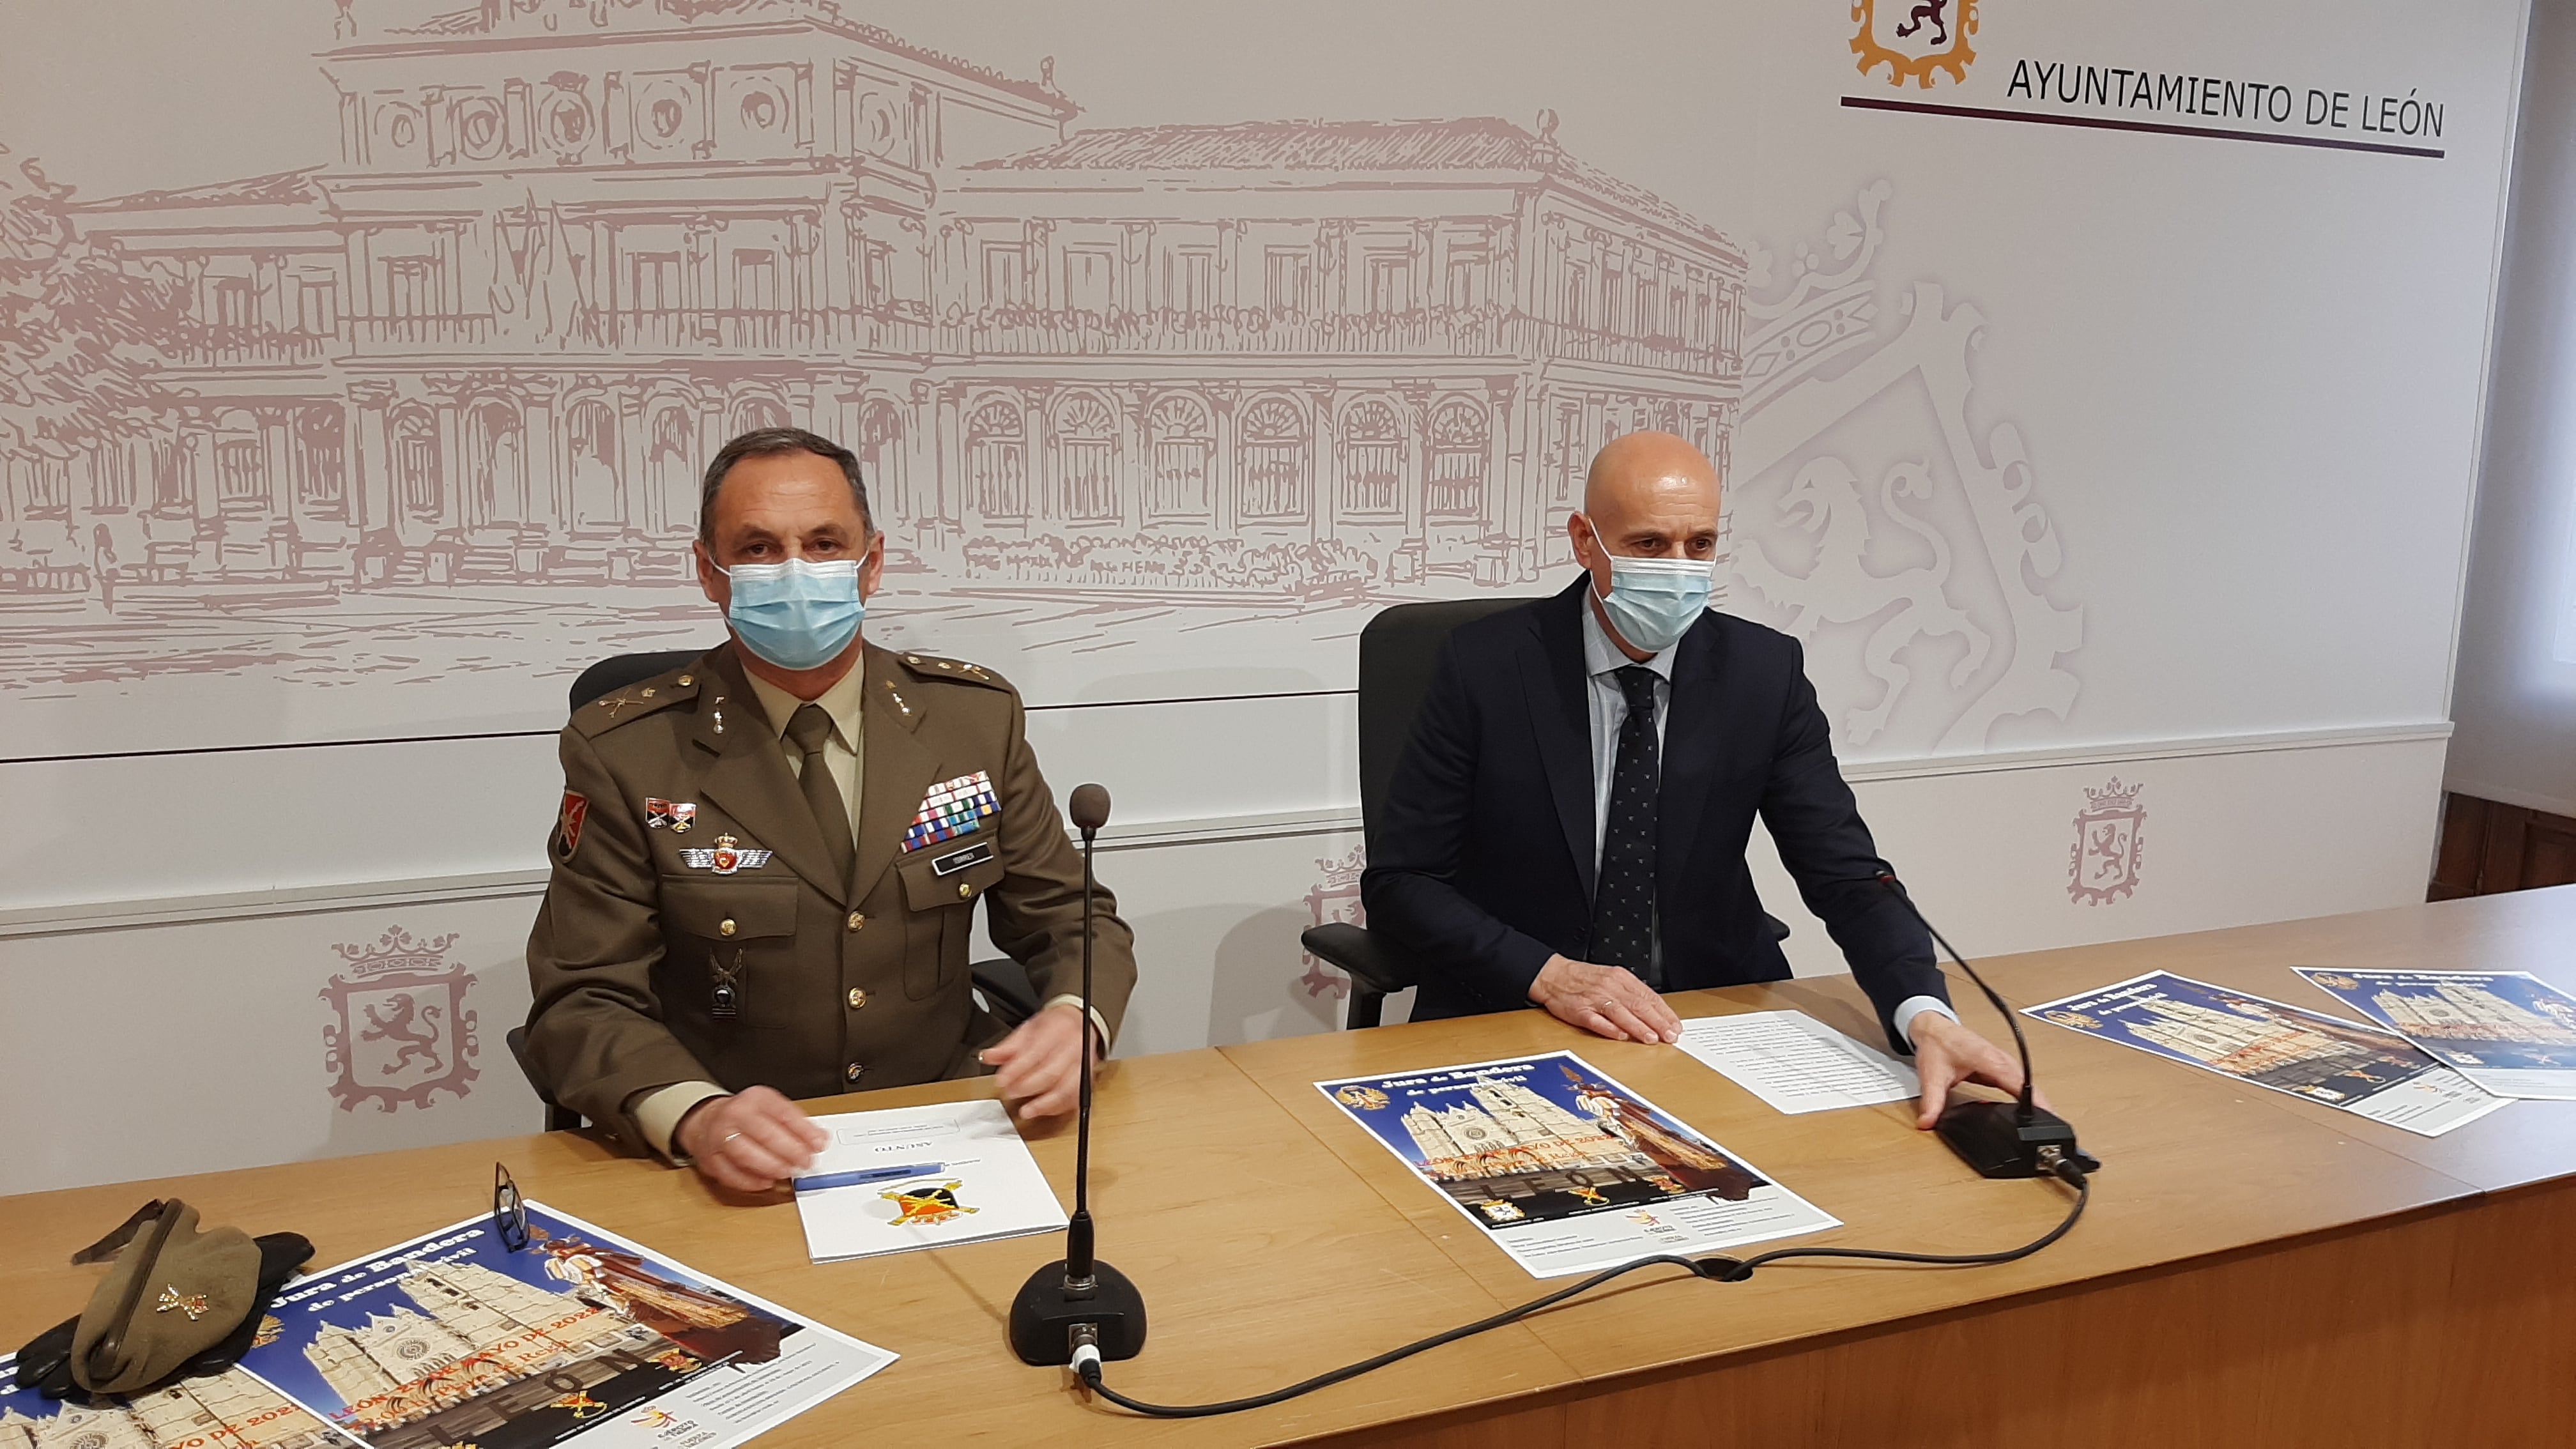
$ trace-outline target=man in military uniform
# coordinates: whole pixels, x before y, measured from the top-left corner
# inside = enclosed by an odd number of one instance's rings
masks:
[[[738,1191],[762,1190],[804,1167],[826,1138],[789,1099],[997,1072],[999,1093],[1026,1116],[1058,1115],[1074,1106],[1082,1051],[1105,1049],[1134,982],[1132,936],[1105,890],[1095,896],[1095,1037],[1080,1014],[1081,867],[1025,736],[1022,702],[1005,681],[977,665],[867,645],[858,628],[884,559],[853,455],[812,433],[773,428],[734,439],[706,472],[696,559],[703,591],[725,612],[732,640],[683,668],[580,707],[560,740],[566,794],[551,844],[552,876],[528,949],[533,995],[526,1047],[531,1067],[564,1106]],[[994,942],[1026,967],[1047,1006],[1008,1034],[969,997],[969,935],[976,901],[984,901]]]

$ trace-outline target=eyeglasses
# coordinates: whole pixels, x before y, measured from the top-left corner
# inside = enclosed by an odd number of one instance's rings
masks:
[[[514,1252],[526,1249],[531,1240],[526,1204],[515,1182],[504,1165],[496,1162],[493,1201],[493,1219],[495,1228],[506,1249]]]

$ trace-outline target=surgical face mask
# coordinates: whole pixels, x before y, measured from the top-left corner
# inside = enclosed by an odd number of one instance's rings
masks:
[[[1611,555],[1613,584],[1609,594],[1602,599],[1604,611],[1620,637],[1637,648],[1657,654],[1676,643],[1706,610],[1713,592],[1713,561],[1669,558],[1634,558]]]
[[[727,619],[743,645],[758,657],[784,670],[814,669],[839,656],[857,635],[866,610],[859,589],[857,559],[816,562],[793,558],[780,564],[740,564],[729,570],[717,569],[732,581]]]

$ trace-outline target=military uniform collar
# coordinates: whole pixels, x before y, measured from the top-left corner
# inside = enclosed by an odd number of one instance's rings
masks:
[[[857,753],[862,739],[862,701],[866,685],[866,659],[855,661],[844,676],[811,702],[821,706],[831,718],[844,746]],[[783,737],[796,711],[806,702],[744,668],[743,674],[748,689],[758,701],[774,740]]]

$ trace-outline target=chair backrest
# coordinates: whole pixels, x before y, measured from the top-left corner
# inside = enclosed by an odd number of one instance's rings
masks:
[[[1374,820],[1430,682],[1438,654],[1452,631],[1464,624],[1533,601],[1525,597],[1504,597],[1402,604],[1383,609],[1361,630],[1358,671],[1359,755],[1364,834]]]
[[[610,657],[588,667],[576,678],[569,691],[568,712],[577,711],[585,704],[618,690],[688,664],[704,653],[702,649],[627,654]]]

